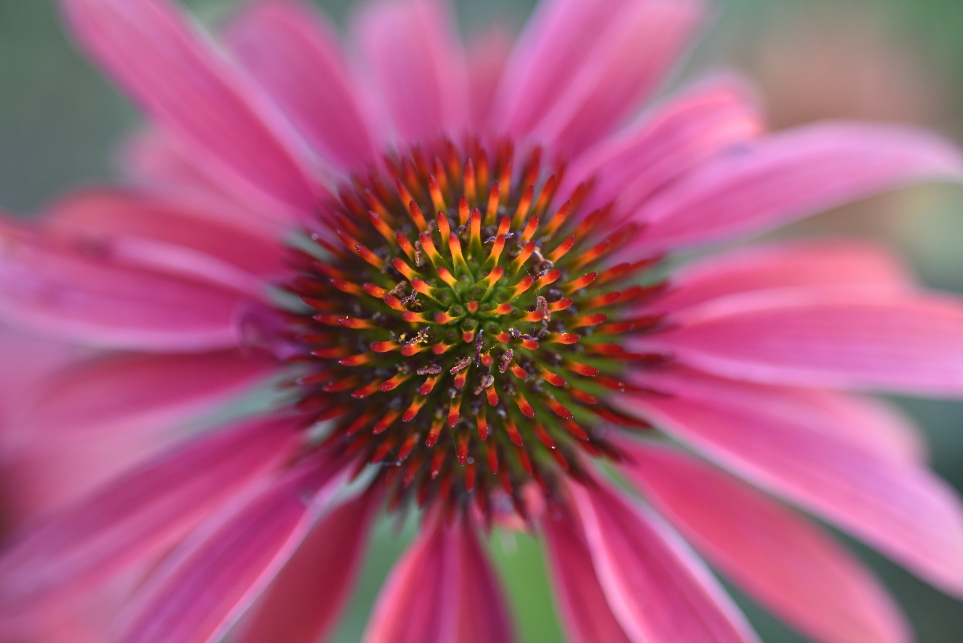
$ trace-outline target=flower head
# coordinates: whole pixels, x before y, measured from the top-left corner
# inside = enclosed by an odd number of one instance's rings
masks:
[[[129,569],[146,574],[110,627],[109,641],[316,641],[330,632],[350,589],[373,516],[421,509],[422,532],[387,580],[369,625],[366,641],[511,642],[511,619],[480,541],[492,528],[522,528],[543,535],[563,620],[573,641],[755,641],[755,635],[698,555],[805,633],[827,643],[906,641],[909,630],[884,590],[849,554],[775,495],[860,537],[949,593],[963,594],[963,516],[956,495],[924,468],[921,440],[892,409],[857,392],[877,390],[955,396],[963,393],[963,304],[921,291],[886,251],[854,241],[808,241],[730,250],[675,270],[669,255],[770,228],[836,204],[913,182],[963,179],[963,159],[954,147],[927,133],[891,126],[825,123],[767,136],[742,82],[723,76],[696,83],[633,118],[681,53],[705,8],[696,0],[545,0],[510,53],[496,38],[463,54],[441,1],[397,0],[367,5],[354,21],[359,56],[349,65],[330,28],[311,9],[289,0],[254,2],[220,32],[223,51],[206,39],[167,0],[62,0],[69,24],[83,46],[144,109],[151,128],[131,143],[126,160],[137,187],[84,192],[58,203],[37,225],[0,228],[0,311],[7,321],[100,350],[92,359],[46,379],[18,415],[38,436],[173,429],[258,385],[275,393],[267,408],[178,441],[74,505],[23,528],[0,559],[0,630],[29,635]],[[648,505],[611,482],[612,471],[628,480]]]

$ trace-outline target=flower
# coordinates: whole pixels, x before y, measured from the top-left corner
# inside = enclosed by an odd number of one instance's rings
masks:
[[[29,635],[71,610],[126,569],[145,574],[106,636],[109,641],[315,641],[329,633],[348,594],[375,514],[422,509],[422,531],[385,583],[364,640],[511,642],[511,619],[480,541],[490,528],[524,528],[543,534],[561,614],[572,641],[755,641],[750,627],[698,555],[805,634],[827,643],[906,641],[910,631],[884,589],[850,554],[781,499],[858,536],[940,589],[963,595],[963,516],[957,496],[926,469],[923,441],[898,414],[863,391],[953,396],[963,394],[963,303],[922,291],[888,252],[857,241],[805,241],[727,250],[673,270],[668,255],[758,232],[849,200],[915,182],[963,180],[963,156],[936,136],[901,127],[835,122],[767,135],[743,83],[729,76],[699,81],[630,120],[677,60],[706,10],[699,0],[556,0],[543,3],[511,52],[496,38],[466,61],[442,2],[403,0],[367,4],[354,21],[359,55],[350,65],[323,19],[291,0],[254,2],[220,33],[220,50],[166,0],[63,0],[68,22],[81,44],[144,109],[152,127],[129,147],[126,164],[139,186],[78,193],[57,204],[35,225],[2,224],[0,312],[9,321],[101,352],[51,379],[26,401],[19,420],[50,435],[169,430],[260,385],[277,392],[268,406],[179,440],[84,499],[23,527],[0,559],[0,632]],[[616,472],[647,501],[613,483]]]

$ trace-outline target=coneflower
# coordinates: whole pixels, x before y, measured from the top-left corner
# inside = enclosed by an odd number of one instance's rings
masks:
[[[417,513],[423,529],[383,587],[365,636],[370,643],[512,642],[514,627],[482,543],[492,529],[521,528],[543,536],[562,622],[574,642],[744,642],[757,637],[698,555],[805,634],[824,643],[900,642],[912,636],[896,606],[862,564],[781,499],[851,532],[950,594],[963,595],[963,515],[954,492],[925,469],[922,441],[896,412],[858,392],[875,391],[959,396],[963,391],[963,305],[955,298],[923,292],[885,250],[854,241],[808,241],[726,251],[677,269],[671,254],[767,229],[843,202],[918,181],[963,179],[963,159],[954,147],[927,133],[891,126],[828,122],[767,136],[742,82],[730,77],[704,79],[632,118],[682,51],[705,9],[697,0],[546,0],[510,53],[492,38],[464,55],[440,1],[400,0],[367,5],[355,21],[359,56],[349,65],[331,29],[309,8],[287,0],[255,2],[224,28],[219,50],[165,0],[63,0],[68,21],[81,44],[144,109],[152,126],[129,147],[127,160],[137,187],[83,192],[61,201],[34,225],[1,224],[0,313],[10,322],[103,352],[41,383],[17,416],[37,432],[175,429],[259,384],[274,392],[269,408],[179,441],[76,504],[22,526],[0,558],[0,639],[38,636],[124,573],[143,576],[103,639],[117,642],[316,641],[329,636],[352,585],[371,521],[380,513]]]

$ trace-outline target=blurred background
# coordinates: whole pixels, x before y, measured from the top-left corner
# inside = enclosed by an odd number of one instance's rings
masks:
[[[963,2],[956,0],[724,0],[704,39],[674,82],[720,67],[738,67],[758,84],[770,123],[776,129],[830,116],[911,122],[935,128],[963,144]],[[27,216],[69,188],[112,177],[115,144],[138,123],[136,112],[75,52],[62,33],[50,0],[0,0],[0,207]],[[937,186],[907,190],[827,213],[780,232],[780,236],[844,234],[873,237],[901,251],[928,285],[963,292],[963,189]],[[538,546],[527,537],[496,535],[491,547],[515,607],[523,642],[554,643],[563,641],[556,620]],[[904,607],[922,643],[958,643],[963,640],[963,604],[935,591],[866,548],[844,538],[878,573]],[[959,490],[963,490],[963,404],[954,402],[898,400],[924,427],[932,443],[932,466]],[[409,537],[412,527],[385,523],[377,530],[354,601],[335,640],[358,641],[378,588]],[[460,24],[466,36],[482,34],[493,22],[517,32],[535,0],[458,1]],[[735,594],[766,643],[803,641],[739,594]],[[232,7],[233,0],[192,0],[187,2],[200,18],[213,24]],[[343,24],[351,0],[317,0],[335,21]]]

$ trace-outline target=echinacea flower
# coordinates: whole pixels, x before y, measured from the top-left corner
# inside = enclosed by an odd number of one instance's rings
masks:
[[[278,391],[270,405],[177,441],[92,494],[22,527],[0,559],[0,636],[26,637],[70,613],[123,573],[144,575],[104,638],[114,642],[317,641],[329,634],[349,593],[371,521],[380,512],[420,511],[422,530],[382,588],[365,636],[368,643],[514,641],[511,618],[482,543],[490,529],[519,528],[542,534],[562,620],[572,642],[747,642],[757,637],[700,557],[807,636],[825,643],[898,643],[912,637],[897,608],[870,572],[790,504],[859,537],[945,592],[963,596],[963,516],[957,496],[925,467],[925,449],[914,429],[885,404],[862,393],[879,391],[955,397],[963,394],[963,302],[923,291],[888,252],[857,241],[807,241],[729,250],[673,270],[669,255],[759,232],[853,199],[921,181],[963,181],[963,156],[928,132],[837,121],[767,135],[744,84],[727,75],[698,82],[638,113],[683,52],[706,10],[700,0],[545,0],[513,48],[494,38],[463,52],[441,1],[404,0],[369,3],[354,20],[356,53],[348,57],[323,19],[293,0],[253,2],[211,40],[167,0],[62,0],[70,28],[87,51],[145,111],[152,127],[129,147],[126,163],[138,186],[83,192],[59,202],[33,226],[4,221],[0,241],[0,312],[6,320],[100,352],[50,378],[25,400],[18,420],[56,440],[107,431],[169,431],[260,386]]]

